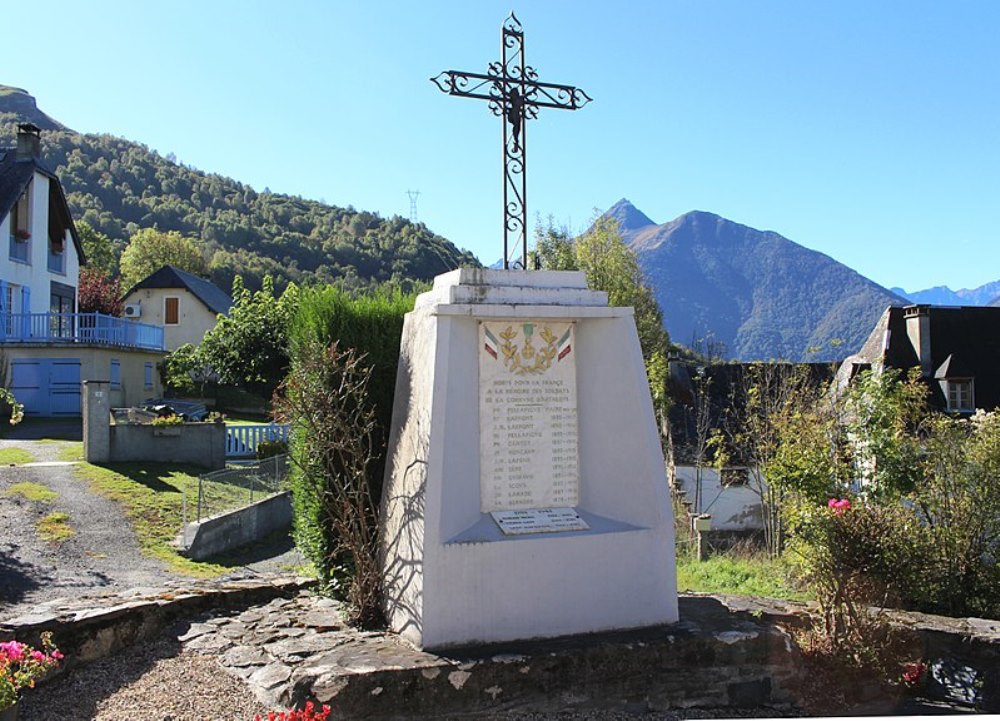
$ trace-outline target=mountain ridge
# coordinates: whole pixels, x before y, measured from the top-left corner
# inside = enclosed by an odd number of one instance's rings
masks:
[[[623,239],[636,250],[640,263],[661,305],[668,331],[676,342],[696,345],[701,338],[726,345],[728,357],[742,361],[778,359],[824,361],[844,357],[861,346],[886,306],[907,304],[906,300],[825,254],[804,247],[773,231],[761,231],[709,212],[695,210],[662,224],[622,230]],[[615,211],[620,215],[633,212],[619,203]]]

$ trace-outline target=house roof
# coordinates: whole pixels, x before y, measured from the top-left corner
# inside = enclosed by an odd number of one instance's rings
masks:
[[[61,183],[56,175],[37,158],[18,160],[15,149],[11,148],[0,149],[0,219],[7,215],[24,192],[33,177],[34,172],[38,172],[52,180],[49,184],[50,191],[49,196],[50,208],[60,216],[62,221],[69,227],[75,248],[81,265],[85,263],[84,253]]]
[[[907,331],[907,312],[915,316],[908,322],[918,324],[917,314],[925,314],[930,337],[929,379],[973,378],[975,385],[975,402],[977,407],[988,409],[1000,407],[1000,307],[942,306],[908,306],[907,308],[891,307],[885,311],[859,353],[844,363],[860,364],[881,362],[887,367],[906,369],[921,366],[918,350]],[[932,404],[944,409],[947,404],[939,384],[931,383]]]
[[[165,265],[133,286],[124,296],[127,297],[137,290],[144,289],[169,289],[182,288],[186,289],[194,295],[208,308],[213,312],[224,314],[228,313],[233,303],[232,298],[226,293],[211,282],[170,265]]]
[[[83,249],[73,221],[73,217],[58,177],[38,158],[17,159],[17,151],[13,148],[0,148],[0,218],[4,218],[27,188],[36,171],[47,177],[54,182],[49,183],[49,212],[56,214],[69,229],[81,266],[87,261],[83,253]]]

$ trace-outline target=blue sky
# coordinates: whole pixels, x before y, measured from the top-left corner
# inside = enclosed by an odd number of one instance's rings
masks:
[[[492,2],[228,1],[14,3],[4,8],[5,55],[0,83],[23,87],[36,96],[42,109],[76,130],[122,135],[206,171],[227,175],[254,186],[392,215],[409,213],[407,190],[419,190],[418,219],[489,263],[500,257],[500,125],[481,101],[447,97],[427,80],[445,68],[483,72],[499,52],[499,25],[513,8],[525,27],[527,59],[544,81],[580,85],[595,101],[579,112],[545,111],[529,125],[529,209],[579,231],[597,210],[625,196],[658,223],[697,208],[780,234],[841,261],[881,284],[913,290],[939,284],[961,289],[1000,279],[1000,3],[990,0],[934,2],[891,0],[713,0]]]

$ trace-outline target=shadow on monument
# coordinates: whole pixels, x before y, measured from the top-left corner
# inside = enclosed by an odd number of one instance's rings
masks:
[[[427,463],[429,433],[424,429],[429,419],[414,412],[410,393],[412,368],[406,356],[400,358],[396,384],[396,397],[408,399],[406,407],[393,409],[394,418],[406,418],[406,423],[398,428],[400,442],[390,438],[389,448],[397,448],[397,455],[387,459],[386,478],[394,477],[396,465],[403,454],[398,451],[406,444],[419,444],[411,454],[414,459],[406,467],[402,475],[405,480],[401,487],[419,489],[412,495],[385,495],[382,500],[381,509],[382,524],[394,516],[400,519],[399,527],[391,529],[382,526],[383,543],[380,550],[386,617],[391,626],[393,617],[410,619],[394,630],[403,637],[415,631],[418,638],[422,631],[419,623],[422,598],[422,555]],[[402,510],[397,514],[392,511],[397,506]]]

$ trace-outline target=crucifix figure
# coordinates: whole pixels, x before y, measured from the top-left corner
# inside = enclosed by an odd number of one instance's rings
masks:
[[[448,70],[431,79],[440,89],[451,95],[487,100],[493,114],[503,119],[504,177],[504,269],[527,267],[526,130],[525,119],[536,119],[540,107],[574,110],[582,107],[592,100],[583,90],[572,86],[538,82],[535,69],[525,64],[523,28],[512,12],[502,26],[501,61],[490,63],[485,74]]]

